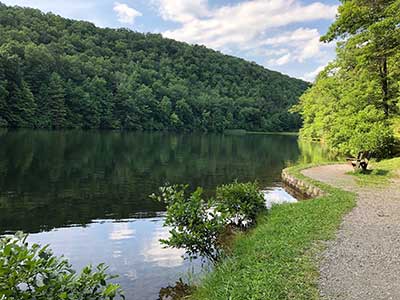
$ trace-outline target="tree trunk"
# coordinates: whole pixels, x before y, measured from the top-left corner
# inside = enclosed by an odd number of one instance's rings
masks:
[[[388,81],[387,59],[385,56],[382,60],[382,65],[381,63],[380,70],[381,84],[383,95],[383,106],[385,117],[388,118],[389,114],[389,100]]]

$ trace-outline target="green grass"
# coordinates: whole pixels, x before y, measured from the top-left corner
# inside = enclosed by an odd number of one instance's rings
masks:
[[[322,241],[332,239],[344,215],[355,206],[355,195],[305,178],[300,172],[306,166],[296,166],[289,169],[291,173],[318,186],[327,192],[326,196],[293,204],[282,205],[273,207],[268,214],[260,216],[257,227],[250,232],[240,236],[236,239],[233,245],[232,255],[207,275],[191,297],[194,300],[282,300],[286,299],[301,300],[308,300],[319,299],[317,283],[318,277],[318,255],[324,248]]]
[[[364,186],[384,186],[390,183],[390,179],[396,176],[399,176],[398,172],[400,169],[400,157],[394,159],[379,161],[381,162],[374,162],[370,163],[370,169],[367,173],[357,172],[350,172],[349,174],[355,176],[357,181],[359,185]]]

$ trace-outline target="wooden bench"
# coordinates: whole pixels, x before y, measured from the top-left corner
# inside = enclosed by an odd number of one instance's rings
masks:
[[[366,171],[368,166],[369,161],[371,157],[370,152],[368,151],[360,151],[357,157],[351,157],[347,158],[347,161],[349,161],[355,170],[362,169],[362,171]]]

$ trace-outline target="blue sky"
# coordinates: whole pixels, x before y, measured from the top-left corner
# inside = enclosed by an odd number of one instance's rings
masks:
[[[65,17],[90,21],[101,27],[125,27],[141,32],[153,32],[160,33],[167,37],[193,44],[201,44],[219,51],[253,61],[270,69],[279,71],[294,77],[301,78],[312,81],[316,75],[335,55],[334,44],[324,44],[319,42],[320,35],[324,34],[334,19],[339,4],[339,0],[180,0],[37,0],[0,0],[4,4],[34,7],[47,12],[50,11]]]

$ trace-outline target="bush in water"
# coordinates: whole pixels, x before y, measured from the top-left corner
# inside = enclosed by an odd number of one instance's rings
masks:
[[[187,194],[188,185],[176,185],[161,187],[159,195],[152,195],[151,198],[167,204],[167,211],[164,226],[170,226],[170,237],[160,241],[169,247],[176,248],[184,248],[191,259],[199,256],[207,258],[214,263],[218,262],[223,252],[223,243],[221,237],[226,230],[228,225],[235,224],[239,226],[243,226],[245,222],[252,223],[255,221],[257,213],[265,207],[264,198],[258,187],[257,183],[234,183],[222,186],[217,188],[217,195],[216,199],[212,198],[206,201],[203,197],[203,188],[198,188],[191,194]]]
[[[4,237],[0,239],[0,300],[21,300],[26,299],[49,300],[60,300],[64,299],[73,300],[102,300],[125,299],[119,285],[107,283],[107,281],[115,277],[106,274],[107,267],[101,264],[94,270],[89,266],[84,268],[82,272],[79,274],[72,270],[70,265],[67,260],[54,256],[48,246],[42,247],[36,244],[30,246],[26,241],[27,235],[18,232],[14,237]]]
[[[219,237],[225,228],[226,218],[213,210],[213,200],[205,201],[202,196],[203,192],[203,188],[198,188],[190,195],[186,192],[188,185],[173,185],[160,188],[160,196],[152,195],[151,197],[167,205],[167,211],[164,226],[169,226],[171,227],[169,240],[168,238],[160,241],[171,248],[184,248],[191,259],[195,258],[199,255],[207,258],[214,263],[217,262],[221,255],[221,248],[219,244]]]
[[[236,182],[218,187],[216,192],[217,210],[226,214],[233,225],[241,227],[253,224],[255,223],[257,214],[265,208],[265,201],[263,193],[260,191],[258,182],[240,183]]]

